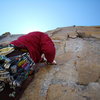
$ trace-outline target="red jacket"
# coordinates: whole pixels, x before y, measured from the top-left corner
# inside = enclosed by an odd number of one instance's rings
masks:
[[[43,54],[44,54],[48,62],[51,62],[49,63],[53,62],[53,61],[55,57],[55,48],[54,44],[48,35],[42,32],[31,32],[27,34],[20,37],[16,40],[12,41],[11,44],[15,44],[13,45],[23,48],[27,48],[29,52],[31,57],[34,61],[36,63],[38,63],[40,61],[42,53]]]

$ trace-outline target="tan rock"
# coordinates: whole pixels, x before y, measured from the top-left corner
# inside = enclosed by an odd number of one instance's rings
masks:
[[[51,85],[48,90],[47,95],[47,99],[45,100],[86,100],[77,94],[77,90],[76,89],[69,86],[59,85]],[[52,92],[53,92],[53,93],[52,94]]]
[[[88,27],[84,27],[86,26],[82,27],[76,27],[77,31],[80,35],[83,35],[84,33],[84,37],[92,37],[99,38],[100,40],[100,26],[90,27],[92,26]]]

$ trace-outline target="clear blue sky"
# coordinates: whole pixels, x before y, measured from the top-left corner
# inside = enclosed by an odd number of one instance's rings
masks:
[[[74,25],[81,26],[87,26],[100,25],[100,0],[0,0],[0,34],[1,34],[5,32],[10,32],[13,34],[24,34],[33,31],[45,31],[54,29],[58,27],[65,27]]]

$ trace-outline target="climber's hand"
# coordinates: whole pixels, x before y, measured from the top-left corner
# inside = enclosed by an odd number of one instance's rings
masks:
[[[57,65],[56,61],[54,60],[52,63],[48,62],[46,63],[49,65]]]

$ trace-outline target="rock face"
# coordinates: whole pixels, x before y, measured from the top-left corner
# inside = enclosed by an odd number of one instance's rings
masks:
[[[45,66],[39,70],[40,71],[35,74],[35,77],[32,82],[28,87],[20,100],[100,100],[100,26],[82,27],[84,26],[72,26],[74,27],[69,27],[59,28],[47,32],[54,42],[56,47],[57,52],[56,53],[56,57],[57,65],[51,65]]]
[[[22,34],[14,35],[12,35],[8,32],[4,33],[4,34],[0,36],[0,43],[6,43],[10,41],[16,40],[19,36],[22,36]]]

